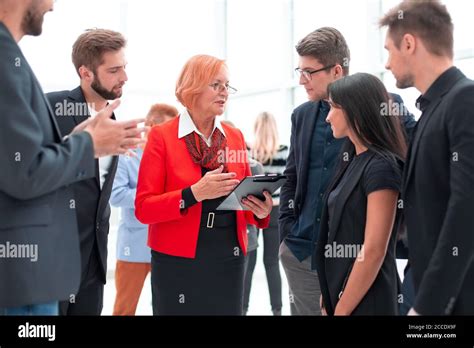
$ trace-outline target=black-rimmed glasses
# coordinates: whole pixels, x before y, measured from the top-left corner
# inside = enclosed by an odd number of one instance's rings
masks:
[[[321,71],[327,70],[336,66],[336,64],[332,64],[316,70],[311,71],[309,70],[304,70],[299,68],[295,68],[295,73],[299,74],[298,75],[298,77],[302,76],[307,80],[309,81],[312,80],[312,75]]]

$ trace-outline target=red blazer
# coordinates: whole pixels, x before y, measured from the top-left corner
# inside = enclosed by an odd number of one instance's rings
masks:
[[[179,116],[169,122],[152,128],[140,165],[135,204],[135,213],[138,220],[144,224],[149,224],[148,244],[153,250],[170,255],[191,258],[195,257],[200,225],[202,206],[201,201],[188,209],[181,209],[182,195],[182,190],[198,182],[202,176],[200,165],[194,163],[186,147],[184,138],[178,139]],[[223,124],[229,151],[229,160],[226,160],[229,172],[235,172],[238,180],[251,175],[244,138],[239,130]],[[242,250],[247,254],[247,224],[253,224],[260,228],[267,228],[269,221],[269,217],[259,220],[249,211],[237,211],[237,237]]]

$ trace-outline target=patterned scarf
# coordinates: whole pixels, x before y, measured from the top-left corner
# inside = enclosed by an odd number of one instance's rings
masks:
[[[225,137],[221,131],[216,127],[211,137],[211,147],[207,146],[206,142],[195,132],[193,132],[184,137],[187,149],[194,162],[198,164],[202,167],[212,171],[216,169],[221,165],[224,165],[223,172],[227,172],[227,166],[225,162],[225,157],[227,142]]]

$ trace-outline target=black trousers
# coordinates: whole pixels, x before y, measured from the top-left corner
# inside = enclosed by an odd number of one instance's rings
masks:
[[[263,259],[267,280],[271,307],[274,312],[282,309],[282,284],[279,263],[279,250],[280,242],[278,226],[278,216],[279,206],[274,206],[270,216],[270,223],[268,228],[262,231],[263,237],[263,247],[264,251]],[[248,310],[252,279],[256,263],[257,255],[257,249],[247,254],[245,277],[244,300],[243,307],[245,312]]]
[[[253,275],[256,264],[257,253],[257,249],[247,252],[245,264],[244,287],[243,310],[244,314],[246,314],[248,310],[249,306],[249,300]]]
[[[82,273],[82,278],[80,288],[76,295],[71,294],[69,301],[63,301],[59,302],[59,315],[64,316],[72,316],[76,315],[89,316],[100,316],[103,308],[103,302],[104,284],[102,280],[102,272],[99,263],[99,257],[95,248],[93,248],[88,265],[87,270]]]
[[[66,316],[64,315],[71,316],[79,315],[84,316],[100,316],[103,308],[103,299],[104,285],[102,282],[98,282],[81,289],[75,297],[69,301],[59,302],[59,315]],[[71,303],[72,300],[75,303]]]
[[[243,286],[245,259],[237,239],[235,217],[234,213],[232,224],[226,227],[200,227],[196,258],[192,259],[168,255],[152,250],[151,273],[153,308],[154,315],[233,315],[238,316],[242,315]]]

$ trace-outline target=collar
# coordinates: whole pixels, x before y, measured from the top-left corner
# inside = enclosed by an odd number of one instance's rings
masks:
[[[226,138],[226,135],[222,125],[219,119],[219,117],[215,117],[214,122],[214,128],[208,140],[199,130],[198,130],[193,121],[187,109],[180,113],[179,123],[178,138],[180,139],[193,132],[195,132],[203,138],[207,142],[211,137],[217,127]]]
[[[97,117],[95,116],[101,111],[99,110],[100,111],[95,110],[92,106],[92,104],[87,103],[88,111],[89,109],[89,115],[87,115],[93,118]],[[106,108],[109,104],[109,103],[108,101],[106,104]],[[114,113],[111,115],[114,116]]]
[[[431,102],[438,99],[448,91],[452,88],[452,87],[458,80],[464,76],[460,70],[453,66],[440,75],[432,84],[425,93],[418,98],[416,102],[417,108],[419,108],[422,112],[426,110],[430,103]]]
[[[326,112],[328,113],[330,109],[330,107],[329,103],[325,100],[320,100],[320,110],[324,111],[322,112]]]

